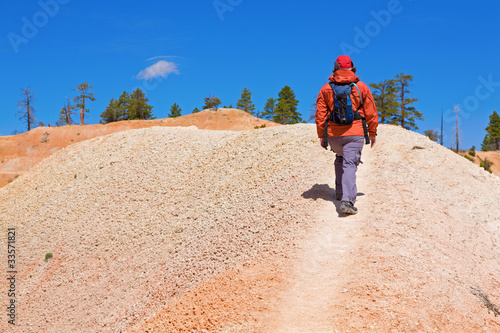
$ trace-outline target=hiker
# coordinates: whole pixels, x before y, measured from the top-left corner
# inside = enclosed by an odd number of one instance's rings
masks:
[[[356,177],[357,167],[361,161],[361,154],[364,143],[369,144],[371,141],[371,148],[375,144],[378,124],[378,115],[372,94],[369,88],[365,83],[361,82],[356,74],[356,70],[350,57],[346,55],[338,56],[334,66],[333,75],[329,77],[329,82],[323,86],[318,96],[316,105],[317,109],[315,119],[318,136],[321,140],[321,145],[325,150],[328,146],[336,153],[335,166],[335,179],[336,200],[341,202],[340,211],[346,214],[356,214],[358,209],[354,206],[357,194]]]

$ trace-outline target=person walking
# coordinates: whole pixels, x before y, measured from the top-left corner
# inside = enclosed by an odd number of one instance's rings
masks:
[[[341,201],[340,211],[346,214],[356,214],[358,210],[355,206],[357,192],[356,179],[356,172],[361,159],[361,154],[364,143],[371,144],[371,148],[375,145],[378,123],[378,114],[372,94],[369,88],[365,83],[361,82],[356,74],[356,70],[350,57],[346,55],[341,55],[335,61],[333,73],[329,78],[329,82],[322,87],[317,99],[315,120],[318,134],[323,148],[327,149],[328,145],[336,154],[335,163],[335,180],[336,200]]]

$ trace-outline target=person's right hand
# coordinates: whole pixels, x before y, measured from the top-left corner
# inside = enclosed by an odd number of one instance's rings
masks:
[[[370,136],[371,147],[373,147],[375,145],[376,141],[376,136]]]
[[[323,146],[324,140],[323,138],[320,138],[320,143],[323,149],[324,148],[326,151],[327,149],[328,148]]]

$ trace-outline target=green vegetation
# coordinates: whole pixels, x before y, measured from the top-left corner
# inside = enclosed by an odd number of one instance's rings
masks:
[[[395,80],[384,80],[377,84],[373,83],[368,85],[374,89],[372,92],[377,109],[379,113],[380,123],[384,124],[389,123],[393,115],[397,113],[396,91],[395,86]]]
[[[48,261],[53,258],[53,254],[51,253],[46,253],[45,256],[45,261]]]
[[[246,88],[245,87],[242,91],[240,99],[237,102],[237,108],[241,109],[251,114],[252,114],[255,109],[255,104],[252,103],[251,96],[252,93]]]
[[[168,116],[170,118],[175,118],[181,116],[181,112],[182,110],[178,104],[176,103],[175,103],[171,106],[170,111],[170,112]]]
[[[468,153],[469,155],[474,157],[475,156],[476,156],[475,150],[475,146],[472,146]]]
[[[221,100],[218,98],[210,95],[210,96],[205,98],[204,101],[205,105],[204,103],[203,109],[214,109],[216,112],[218,108],[219,107],[217,106],[221,104]]]
[[[101,124],[124,120],[134,120],[139,119],[143,120],[150,119],[154,119],[152,111],[153,106],[150,106],[147,102],[149,101],[141,90],[138,88],[130,94],[124,91],[117,100],[112,98],[108,104],[104,112],[101,113]]]
[[[264,119],[273,120],[275,116],[276,99],[270,98],[266,101],[265,107],[264,105],[264,110],[261,115],[262,118]]]
[[[273,121],[278,123],[285,124],[294,124],[304,122],[301,118],[297,110],[298,101],[295,97],[293,90],[288,86],[284,86],[279,93],[278,99],[269,98],[266,103],[262,117]]]
[[[84,121],[85,113],[89,112],[89,111],[86,107],[87,100],[88,101],[94,101],[96,100],[95,95],[95,93],[90,93],[89,90],[94,87],[90,85],[86,82],[83,83],[78,85],[78,86],[75,90],[80,92],[80,94],[73,98],[76,104],[76,107],[80,109],[80,124],[84,126]]]
[[[67,105],[65,105],[62,109],[59,114],[59,120],[56,122],[56,126],[60,126],[69,125],[75,124],[74,119],[73,121],[72,116],[76,113],[72,110],[76,107],[72,105],[70,100],[71,99],[67,98]]]
[[[486,129],[487,134],[484,139],[481,147],[482,151],[495,150],[500,150],[500,117],[496,111],[493,111],[493,114],[489,116],[490,121]]]
[[[484,168],[487,171],[491,173],[492,173],[491,167],[493,164],[494,163],[490,161],[486,158],[480,162],[480,167]]]
[[[390,80],[385,80],[377,84],[373,83],[369,85],[374,89],[373,94],[376,106],[379,112],[381,123],[397,124],[406,129],[411,130],[417,130],[416,120],[423,120],[423,114],[418,111],[412,105],[419,100],[417,98],[409,98],[411,93],[409,87],[413,79],[413,76],[400,73]]]
[[[429,139],[435,142],[437,142],[438,141],[440,137],[437,131],[433,130],[425,130],[424,133]]]

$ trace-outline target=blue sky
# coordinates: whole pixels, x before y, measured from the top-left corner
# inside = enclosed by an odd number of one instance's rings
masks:
[[[418,123],[420,133],[427,129],[439,130],[441,111],[445,113],[445,145],[449,147],[452,140],[454,122],[453,107],[459,103],[461,110],[461,138],[464,149],[474,145],[479,149],[491,112],[500,110],[500,41],[497,23],[500,5],[497,1],[465,2],[416,1],[406,0],[341,2],[337,1],[271,1],[225,0],[116,2],[65,0],[18,1],[7,0],[1,3],[0,50],[1,79],[0,84],[0,135],[9,135],[15,130],[26,131],[26,125],[15,116],[22,87],[29,86],[36,95],[37,120],[54,125],[67,98],[75,95],[74,89],[79,83],[87,82],[92,85],[98,101],[90,103],[86,123],[97,123],[109,100],[138,87],[145,91],[157,119],[167,117],[171,104],[178,103],[186,115],[203,105],[203,99],[210,94],[219,97],[224,105],[235,104],[243,88],[250,89],[257,108],[261,111],[268,97],[276,97],[283,86],[289,85],[295,92],[303,119],[310,121],[312,106],[320,89],[331,73],[334,61],[338,55],[347,53],[351,55],[361,80],[368,83],[389,79],[402,72],[413,75],[412,97],[420,99],[414,106],[424,114],[425,120]],[[149,80],[138,74],[152,66],[148,74],[164,75]]]

